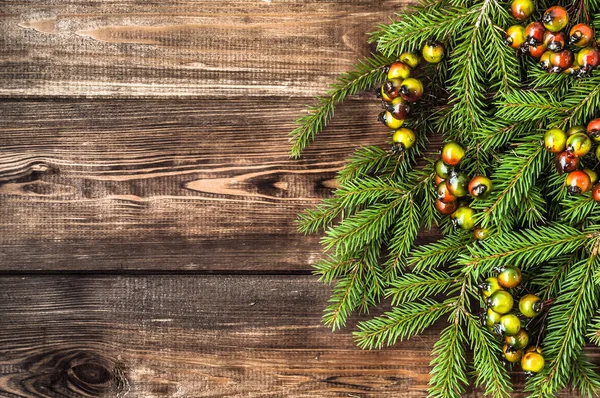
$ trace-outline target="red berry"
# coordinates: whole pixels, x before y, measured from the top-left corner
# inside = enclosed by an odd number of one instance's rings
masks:
[[[439,199],[435,201],[435,206],[439,213],[443,215],[449,215],[454,213],[458,206],[458,202],[457,201],[446,203],[442,202]]]
[[[525,27],[525,31],[526,41],[530,44],[541,44],[543,41],[544,34],[546,30],[544,26],[541,22],[532,22]]]
[[[569,68],[573,62],[573,54],[570,50],[566,49],[559,52],[556,52],[550,56],[550,62],[553,67],[550,70],[550,72],[558,73],[565,69]]]
[[[595,142],[598,137],[600,137],[600,118],[596,118],[598,119],[594,119],[588,123],[586,130],[587,130],[587,133]]]
[[[560,175],[574,171],[578,169],[580,161],[579,157],[575,156],[569,151],[564,151],[556,155],[554,163],[556,169]]]
[[[592,197],[596,202],[600,203],[600,183],[597,183],[593,186],[592,191]]]
[[[516,20],[522,21],[527,19],[535,10],[534,4],[532,0],[513,0],[511,4],[511,13]]]
[[[591,43],[594,39],[594,33],[592,27],[586,24],[581,23],[573,26],[570,31],[569,36],[569,44],[573,44],[578,47],[585,47]]]
[[[581,194],[587,192],[591,187],[591,182],[590,178],[588,174],[581,170],[577,170],[569,173],[567,176],[565,183],[569,192],[575,194]]]
[[[566,35],[562,32],[556,32],[546,31],[543,38],[543,44],[547,45],[548,50],[556,52],[556,51],[560,51],[564,48],[566,41]]]

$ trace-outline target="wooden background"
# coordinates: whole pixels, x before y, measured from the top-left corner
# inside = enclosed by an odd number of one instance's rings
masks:
[[[355,97],[341,107],[333,124],[300,161],[289,160],[287,135],[295,119],[315,95],[323,94],[334,77],[370,51],[364,34],[407,5],[403,0],[140,1],[132,0],[4,0],[0,14],[0,397],[423,397],[427,388],[429,352],[442,324],[407,343],[381,351],[357,350],[348,329],[332,335],[319,321],[330,291],[311,275],[311,265],[320,254],[317,236],[304,237],[295,232],[295,214],[331,193],[335,172],[355,147],[385,141],[388,132],[375,121],[379,106],[372,93]]]

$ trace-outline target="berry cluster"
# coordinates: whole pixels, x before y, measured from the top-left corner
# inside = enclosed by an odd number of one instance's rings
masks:
[[[582,23],[575,24],[569,30],[565,30],[569,24],[569,15],[566,9],[560,6],[552,6],[545,11],[540,22],[538,21],[532,22],[525,26],[519,25],[510,26],[506,32],[506,43],[523,54],[529,53],[532,57],[539,59],[539,64],[541,68],[553,73],[563,72],[578,78],[589,76],[594,68],[600,63],[600,53],[598,49],[593,29],[590,25]],[[535,8],[532,0],[512,0],[511,11],[513,17],[520,21],[528,19],[533,13]]]
[[[482,316],[482,323],[492,332],[504,338],[503,352],[506,362],[515,363],[520,361],[522,370],[530,374],[540,372],[544,367],[545,361],[540,348],[529,344],[530,338],[527,327],[544,309],[544,303],[538,296],[528,293],[521,297],[518,304],[519,312],[513,311],[514,301],[513,295],[505,289],[515,289],[520,285],[522,278],[522,273],[517,267],[509,266],[504,266],[498,270],[498,275],[486,279],[480,286],[487,307]],[[522,319],[531,319],[525,326],[521,325]]]
[[[411,77],[411,72],[420,64],[420,55],[413,53],[407,52],[400,55],[399,60],[386,67],[387,79],[378,91],[378,95],[382,100],[384,111],[380,113],[378,119],[385,125],[395,131],[392,138],[393,144],[391,149],[395,152],[401,152],[414,146],[417,137],[412,129],[402,127],[410,112],[410,103],[418,101],[423,96],[424,88],[421,80]],[[442,44],[433,40],[429,40],[422,49],[423,58],[429,63],[438,63],[444,58],[444,48]]]
[[[439,213],[443,215],[451,215],[454,226],[465,230],[472,230],[475,226],[475,210],[468,206],[466,200],[468,195],[474,199],[486,199],[492,192],[492,182],[488,177],[479,175],[471,179],[457,168],[466,154],[465,148],[455,142],[447,142],[441,150],[441,156],[434,165],[436,176],[435,180],[437,197],[435,205]],[[485,239],[490,234],[487,229],[477,227],[474,231],[475,238],[479,240]]]
[[[596,183],[598,179],[598,173],[592,169],[586,168],[580,168],[580,159],[586,155],[592,150],[592,146],[594,142],[600,142],[600,119],[594,119],[586,126],[574,126],[565,131],[558,128],[549,129],[545,134],[542,144],[549,152],[556,153],[555,160],[555,167],[560,175],[567,173],[565,184],[568,191],[573,194],[582,194],[591,190],[593,198],[596,202],[600,203],[600,183]],[[600,146],[598,146],[595,152],[596,158],[600,161]]]

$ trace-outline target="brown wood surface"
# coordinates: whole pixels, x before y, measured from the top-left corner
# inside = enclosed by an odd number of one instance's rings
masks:
[[[335,186],[334,175],[350,152],[361,145],[385,142],[389,134],[374,120],[379,107],[372,92],[353,98],[338,110],[336,119],[301,161],[289,160],[287,134],[313,95],[323,94],[334,77],[370,51],[365,34],[409,3],[403,0],[287,1],[267,0],[221,1],[47,0],[1,2],[0,13],[0,397],[425,397],[431,350],[443,322],[417,338],[382,351],[362,351],[354,346],[349,329],[333,334],[319,322],[331,288],[310,275],[311,265],[320,255],[319,236],[304,237],[295,231],[296,213],[327,196]],[[594,362],[600,362],[599,351],[590,351]],[[435,237],[423,232],[420,243]],[[482,396],[471,387],[466,396]]]

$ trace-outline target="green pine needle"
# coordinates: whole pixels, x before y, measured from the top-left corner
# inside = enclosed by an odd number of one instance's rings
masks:
[[[309,113],[296,121],[299,126],[289,134],[292,143],[291,156],[295,158],[299,157],[304,149],[314,140],[315,136],[323,130],[333,116],[335,105],[342,102],[347,97],[372,88],[383,80],[384,76],[382,68],[392,62],[390,58],[377,55],[373,55],[356,64],[355,70],[341,75],[329,91],[325,97],[318,98],[315,106],[308,108]]]

